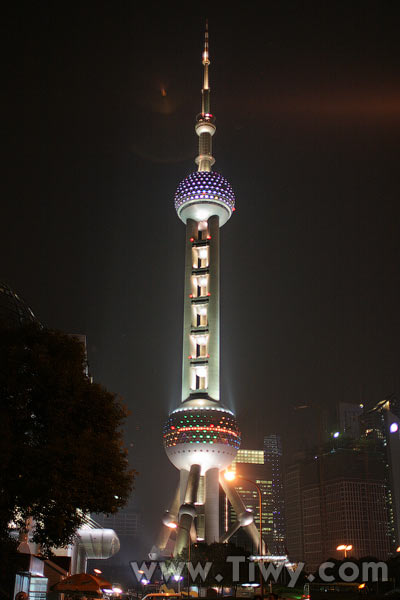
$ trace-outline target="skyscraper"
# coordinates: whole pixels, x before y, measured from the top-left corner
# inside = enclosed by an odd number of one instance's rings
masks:
[[[236,475],[235,487],[247,509],[253,512],[255,525],[260,528],[260,511],[258,491],[254,484],[258,486],[261,494],[262,522],[262,534],[269,552],[276,554],[277,550],[273,545],[273,517],[274,513],[272,479],[272,466],[264,461],[264,449],[240,449],[229,470]],[[226,496],[224,502],[224,511],[223,527],[226,532],[235,522],[237,518],[235,511]],[[249,540],[243,531],[239,530],[235,535],[233,539],[236,545],[251,550],[255,549],[251,539]]]
[[[208,32],[206,29],[203,56],[203,80],[201,110],[196,119],[195,130],[199,138],[199,151],[195,161],[199,168],[179,184],[175,196],[175,206],[178,216],[186,226],[182,386],[181,405],[170,414],[164,427],[163,440],[167,456],[180,472],[180,483],[170,510],[164,516],[164,528],[153,552],[164,551],[173,527],[177,532],[173,554],[178,554],[188,545],[189,535],[194,539],[204,539],[209,543],[219,540],[219,475],[233,460],[240,445],[240,434],[234,413],[222,405],[220,397],[220,300],[219,296],[220,266],[220,228],[228,221],[235,209],[235,197],[229,182],[219,174],[211,170],[215,160],[212,154],[212,138],[216,131],[215,120],[210,105]],[[250,534],[257,539],[257,532],[237,493],[226,485],[226,490],[241,505],[237,512],[244,515],[242,521],[250,530]]]
[[[352,556],[359,558],[367,556],[374,556],[380,559],[387,559],[390,549],[389,520],[385,477],[382,471],[382,461],[377,453],[361,448],[341,448],[318,455],[305,457],[287,466],[285,483],[286,507],[287,544],[289,556],[292,560],[305,562],[308,569],[315,570],[319,564],[330,557],[342,558],[336,549],[342,543],[352,544]]]
[[[285,552],[285,528],[284,505],[284,497],[282,463],[282,446],[281,437],[276,434],[270,434],[264,437],[264,463],[270,467],[272,486],[273,525],[271,535],[267,542],[269,549],[278,554]]]
[[[360,418],[363,437],[373,443],[376,450],[382,457],[382,470],[385,475],[389,516],[390,536],[392,549],[397,548],[400,544],[400,421],[400,403],[396,397],[389,397],[379,402]]]

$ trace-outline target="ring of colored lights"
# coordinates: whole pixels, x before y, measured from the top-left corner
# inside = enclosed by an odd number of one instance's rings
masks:
[[[222,469],[227,467],[235,457],[241,441],[241,435],[234,415],[229,410],[218,408],[208,408],[192,407],[184,410],[178,409],[172,412],[165,423],[163,434],[164,444],[167,454],[173,464],[178,468],[190,468],[191,464],[201,464],[203,473],[210,468],[217,468]]]
[[[192,218],[196,220],[207,220],[211,215],[219,215],[221,227],[228,220],[235,209],[235,196],[232,188],[228,181],[221,175],[214,171],[198,171],[191,174],[179,184],[175,194],[175,207],[179,217],[186,223],[187,218]]]

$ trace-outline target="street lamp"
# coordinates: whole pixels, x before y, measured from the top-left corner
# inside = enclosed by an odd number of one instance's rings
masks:
[[[258,493],[259,505],[259,517],[260,521],[259,528],[259,552],[262,557],[263,551],[262,528],[262,494],[259,485],[255,481],[245,478],[240,475],[236,474],[232,471],[227,470],[224,472],[224,476],[227,481],[233,481],[237,478],[252,484],[256,487]],[[261,598],[263,598],[263,574],[260,568],[260,588]]]
[[[180,583],[183,578],[181,575],[177,575],[177,574],[173,577],[176,582],[177,582],[178,586],[178,594],[180,594]]]
[[[173,515],[169,513],[165,515],[163,521],[164,525],[171,529],[183,529],[188,532],[188,563],[190,563],[191,549],[191,538],[190,531],[185,527],[179,523],[177,523]],[[187,577],[188,579],[187,592],[189,598],[189,568],[187,563]],[[176,580],[174,576],[175,581],[179,581],[179,592],[180,590],[180,578]]]
[[[149,582],[145,577],[141,577],[139,583],[142,584],[142,598],[144,594],[144,586],[148,584]],[[145,574],[144,570],[138,570],[138,572],[140,575],[144,575]]]
[[[338,551],[344,551],[344,558],[347,558],[347,552],[353,549],[353,546],[350,544],[340,544],[342,545],[338,545],[336,549]]]

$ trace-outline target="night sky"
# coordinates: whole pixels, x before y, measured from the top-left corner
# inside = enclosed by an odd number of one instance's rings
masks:
[[[400,216],[399,203],[400,63],[398,2],[282,1],[218,6],[205,12],[193,4],[185,10],[171,3],[164,13],[156,3],[104,2],[18,4],[2,15],[6,31],[2,88],[3,146],[1,264],[0,277],[25,299],[44,324],[67,332],[87,334],[90,369],[96,381],[121,394],[130,410],[126,433],[132,464],[141,474],[136,481],[136,506],[146,514],[145,544],[151,545],[162,512],[174,491],[178,474],[165,456],[161,440],[162,426],[169,410],[178,404],[180,396],[185,228],[174,211],[173,198],[177,184],[193,170],[198,145],[193,122],[200,109],[201,57],[205,16],[209,18],[212,108],[218,122],[214,146],[215,169],[229,179],[237,195],[237,211],[221,232],[222,400],[236,411],[247,447],[260,445],[263,433],[281,432],[287,448],[293,451],[300,427],[294,407],[304,403],[325,408],[342,401],[372,403],[400,389],[399,366],[400,319],[399,302]]]

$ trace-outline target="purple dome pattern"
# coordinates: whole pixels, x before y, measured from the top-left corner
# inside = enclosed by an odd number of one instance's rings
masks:
[[[232,188],[228,181],[221,175],[214,171],[198,171],[191,174],[179,184],[175,194],[175,209],[179,212],[183,204],[197,202],[195,201],[210,203],[214,202],[227,205],[231,211],[235,211],[235,196]]]

